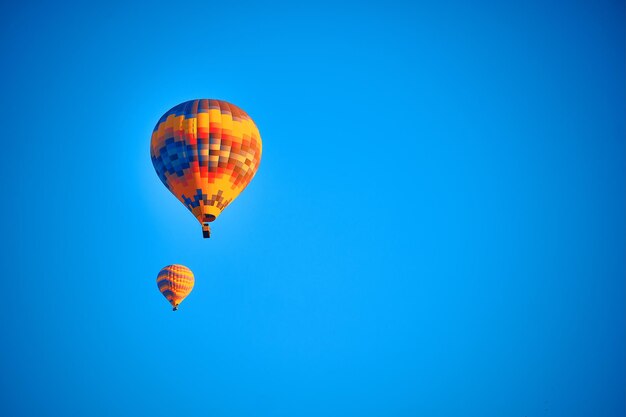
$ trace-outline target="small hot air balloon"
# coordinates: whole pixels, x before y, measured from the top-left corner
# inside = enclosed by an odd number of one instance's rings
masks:
[[[157,284],[160,291],[173,307],[173,311],[177,310],[180,303],[189,295],[193,288],[194,284],[194,276],[191,270],[185,266],[176,264],[165,266],[160,272],[157,277]]]
[[[215,220],[228,205],[234,200],[253,178],[259,166],[262,152],[262,143],[258,129],[252,119],[242,110],[236,106],[225,101],[209,99],[199,99],[185,102],[176,106],[164,114],[155,126],[151,140],[151,156],[154,167],[163,184],[189,209],[202,225],[203,234],[205,238],[211,237],[209,223]]]

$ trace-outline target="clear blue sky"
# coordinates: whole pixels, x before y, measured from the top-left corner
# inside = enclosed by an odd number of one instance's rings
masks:
[[[70,4],[64,3],[3,2],[0,6],[0,120],[2,127],[2,286],[5,294],[0,341],[0,397],[3,416],[293,417],[514,416],[625,416],[625,77],[624,2],[612,1],[453,1],[321,2],[297,3],[199,2]],[[213,238],[203,241],[199,224],[159,181],[150,162],[149,139],[158,117],[175,104],[192,98],[219,98],[238,104],[256,120],[264,141],[263,161],[255,180],[213,225]],[[175,314],[154,282],[159,269],[170,263],[184,263],[196,273],[196,288]]]

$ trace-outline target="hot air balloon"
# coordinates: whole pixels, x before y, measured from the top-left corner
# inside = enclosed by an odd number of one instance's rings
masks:
[[[165,266],[160,272],[157,277],[157,283],[159,290],[172,306],[174,311],[178,309],[179,304],[191,293],[194,285],[194,276],[191,270],[185,266],[177,264]]]
[[[184,102],[174,107],[164,114],[155,126],[151,140],[151,156],[154,167],[163,184],[189,209],[202,225],[203,234],[205,238],[211,237],[209,223],[214,221],[229,204],[236,198],[252,179],[258,170],[262,151],[262,143],[258,129],[252,119],[242,110],[236,106],[225,101],[209,99],[200,99]]]

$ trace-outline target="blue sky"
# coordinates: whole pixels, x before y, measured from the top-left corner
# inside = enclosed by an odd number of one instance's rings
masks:
[[[572,2],[547,1],[471,2],[444,2],[175,3],[108,2],[96,4],[5,2],[0,6],[1,93],[0,118],[3,128],[2,281],[5,294],[0,351],[0,399],[6,416],[495,416],[623,416],[625,412],[625,115],[624,4],[616,1]],[[150,162],[149,141],[155,122],[170,107],[193,98],[220,98],[239,105],[255,119],[263,138],[263,159],[255,180],[213,225],[213,238],[204,241],[197,221],[160,183]],[[175,314],[156,288],[156,274],[171,262],[188,265],[196,275],[196,289]]]

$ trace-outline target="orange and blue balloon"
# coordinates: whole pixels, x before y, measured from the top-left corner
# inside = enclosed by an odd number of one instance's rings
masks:
[[[174,311],[178,309],[179,304],[191,293],[194,285],[194,276],[191,270],[185,266],[177,264],[165,266],[160,272],[157,277],[157,283],[159,290],[172,306]]]
[[[214,221],[221,213],[241,192],[249,183],[257,172],[261,160],[262,144],[259,131],[253,120],[240,108],[225,101],[209,99],[199,99],[185,102],[174,107],[164,114],[155,126],[151,141],[151,157],[156,172],[163,183],[192,213],[201,224],[204,238],[210,237],[209,223]]]

